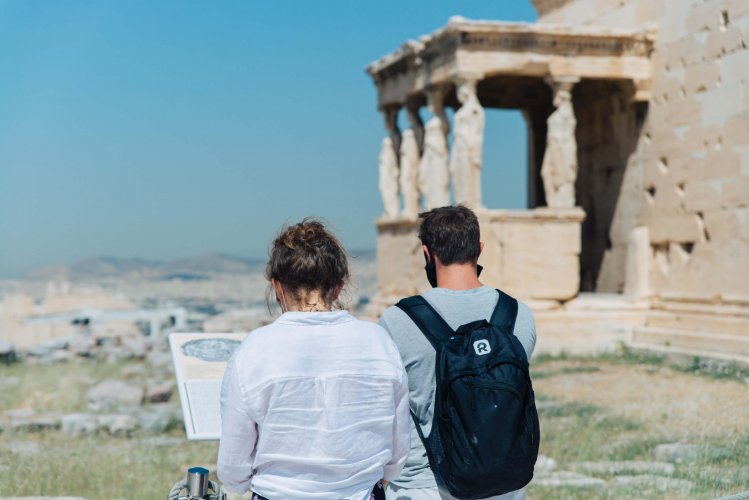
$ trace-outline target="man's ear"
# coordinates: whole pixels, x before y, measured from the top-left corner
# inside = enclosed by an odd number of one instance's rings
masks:
[[[428,263],[432,261],[432,257],[427,246],[423,244],[422,243],[422,248],[425,255],[426,259]]]
[[[484,247],[484,243],[482,242],[480,242],[480,249],[479,256],[483,251]]]

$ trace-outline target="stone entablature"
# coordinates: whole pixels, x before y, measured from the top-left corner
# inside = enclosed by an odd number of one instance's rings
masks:
[[[428,87],[443,84],[453,84],[456,78],[467,76],[477,79],[498,75],[550,78],[568,77],[633,81],[637,90],[635,100],[649,100],[648,83],[651,77],[650,55],[655,37],[654,28],[647,26],[640,29],[616,29],[593,27],[466,20],[460,17],[452,17],[446,26],[428,35],[407,42],[397,50],[370,64],[367,69],[377,86],[380,108],[402,105],[416,94],[423,93]]]

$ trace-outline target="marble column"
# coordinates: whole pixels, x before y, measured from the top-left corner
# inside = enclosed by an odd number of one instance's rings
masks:
[[[419,105],[414,99],[410,99],[405,106],[410,127],[403,132],[400,153],[400,189],[403,201],[402,215],[407,218],[413,219],[418,216],[420,205],[420,195],[418,181],[418,173],[424,135],[424,126],[419,113]]]
[[[396,105],[388,105],[382,110],[385,127],[394,147],[396,152],[400,151],[401,138],[402,138],[400,129],[397,122],[400,109],[400,106]]]
[[[575,191],[575,183],[577,175],[577,149],[575,133],[576,123],[571,93],[574,86],[580,79],[575,77],[552,77],[547,80],[553,90],[555,111],[550,115],[547,121],[547,131],[546,148],[541,170],[546,201],[548,206],[554,208],[563,208],[574,207],[576,202]]]
[[[399,216],[399,176],[398,153],[401,141],[401,134],[397,124],[397,119],[399,108],[395,106],[388,106],[382,110],[386,129],[388,134],[382,141],[379,159],[379,187],[382,199],[385,218],[395,218]]]
[[[453,192],[456,204],[464,204],[474,209],[481,207],[481,176],[485,114],[476,94],[477,79],[461,79],[456,82],[458,99],[461,104],[454,117],[454,139],[450,159],[449,168],[452,181]]]
[[[419,167],[418,178],[419,189],[423,196],[425,209],[428,210],[438,207],[450,205],[448,157],[447,135],[449,131],[449,125],[444,108],[444,100],[447,88],[443,85],[434,85],[427,89],[427,102],[429,110],[433,115],[428,121],[425,127],[423,152]]]
[[[411,128],[413,129],[420,153],[423,152],[424,134],[424,124],[420,114],[421,105],[418,100],[412,98],[412,99],[407,100],[405,107],[407,118]]]

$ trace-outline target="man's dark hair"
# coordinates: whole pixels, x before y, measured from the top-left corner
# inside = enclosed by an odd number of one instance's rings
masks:
[[[420,214],[421,222],[419,230],[419,237],[423,244],[427,246],[431,253],[435,254],[444,265],[472,263],[477,262],[480,252],[480,232],[478,220],[474,212],[465,206],[459,205],[436,208]]]

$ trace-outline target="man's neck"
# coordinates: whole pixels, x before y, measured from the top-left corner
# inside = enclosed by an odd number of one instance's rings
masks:
[[[468,290],[482,287],[482,283],[478,280],[476,264],[452,264],[447,266],[438,266],[437,273],[437,279],[438,287],[454,290]]]

